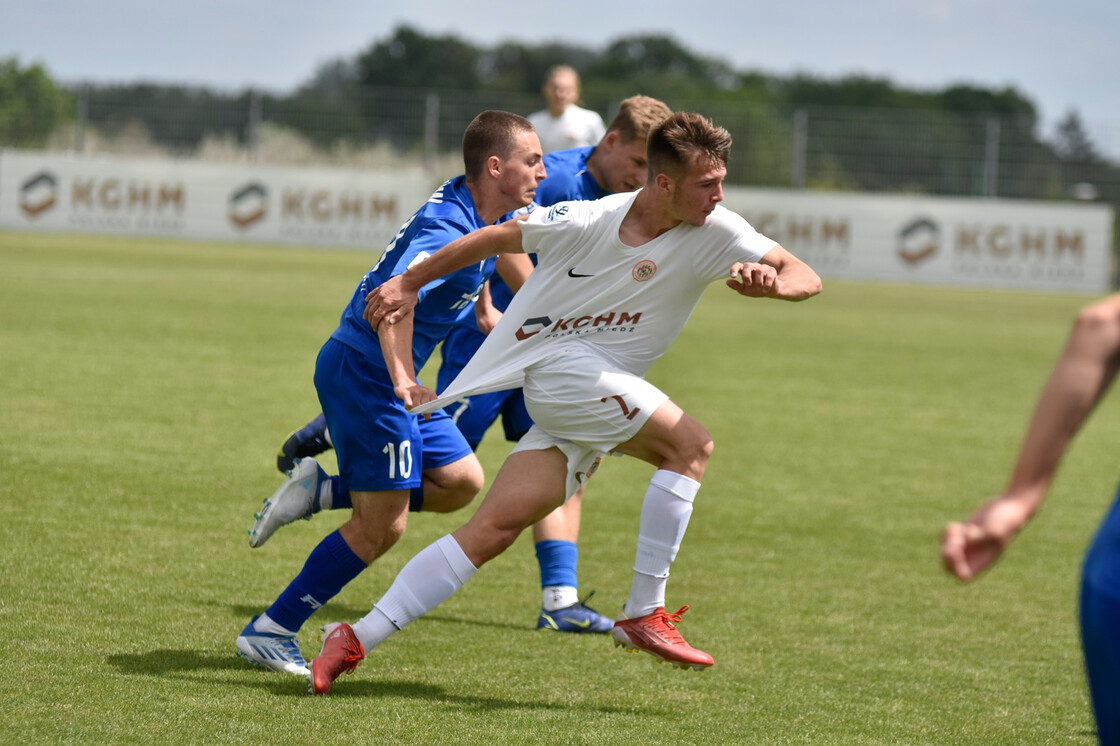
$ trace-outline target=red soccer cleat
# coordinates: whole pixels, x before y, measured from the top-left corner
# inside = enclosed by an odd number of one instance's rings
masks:
[[[364,647],[354,634],[352,627],[345,623],[332,623],[321,628],[324,634],[322,648],[319,656],[312,660],[309,666],[311,673],[309,684],[309,691],[314,694],[321,695],[329,692],[333,681],[343,673],[350,674],[366,655]]]
[[[663,607],[659,607],[649,614],[637,618],[616,620],[611,634],[616,646],[623,647],[632,652],[642,650],[651,654],[664,662],[669,662],[676,668],[686,669],[691,668],[700,670],[712,666],[715,661],[709,654],[691,647],[683,638],[674,625],[680,622],[682,615],[690,608],[687,604],[674,613],[669,615]]]

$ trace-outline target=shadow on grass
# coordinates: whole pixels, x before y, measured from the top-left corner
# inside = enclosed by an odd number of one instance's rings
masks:
[[[260,674],[260,679],[251,681],[223,678],[213,683],[233,684],[259,690],[263,689],[279,696],[307,696],[307,683],[303,678],[253,668],[233,655],[224,653],[204,653],[192,650],[161,649],[143,653],[109,655],[107,662],[125,674],[165,677],[202,671],[230,671],[238,673]],[[645,717],[658,714],[656,710],[646,710],[640,707],[618,707],[587,703],[577,704],[453,694],[439,686],[403,681],[348,680],[342,679],[332,688],[329,698],[401,698],[430,701],[483,712],[508,710],[581,711],[611,714],[630,714]]]
[[[301,636],[308,631],[313,630],[317,633],[319,626],[334,621],[346,621],[352,623],[369,613],[369,608],[360,609],[356,607],[330,603],[323,607],[304,627]],[[477,619],[470,619],[443,615],[439,613],[431,613],[415,621],[413,625],[429,622],[455,624],[513,630],[535,633],[536,618],[529,620],[523,625]],[[244,604],[232,604],[228,607],[239,621],[237,631],[241,629],[248,620],[254,616],[263,613],[265,606],[251,606]]]
[[[108,655],[107,661],[123,673],[162,676],[173,673],[195,671],[245,670],[247,664],[232,653],[202,653],[192,650],[173,650],[165,649],[144,653]]]

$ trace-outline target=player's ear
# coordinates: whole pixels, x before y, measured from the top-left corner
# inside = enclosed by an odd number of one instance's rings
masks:
[[[674,181],[668,174],[662,172],[655,175],[655,184],[658,190],[666,194],[671,194]]]
[[[491,155],[486,162],[486,171],[494,178],[500,177],[502,169],[502,161],[500,157],[496,155]]]

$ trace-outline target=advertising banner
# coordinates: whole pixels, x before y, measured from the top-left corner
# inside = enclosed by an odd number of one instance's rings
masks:
[[[313,246],[347,246],[381,250],[391,241],[404,221],[430,196],[434,186],[420,168],[383,171],[197,163],[181,161],[73,157],[45,153],[6,151],[0,154],[0,227],[11,229],[99,233],[299,244]]]
[[[758,231],[774,239],[816,269],[821,276],[954,285],[1038,289],[1096,294],[1109,291],[1114,216],[1111,208],[1100,205],[1035,201],[825,193],[726,187],[724,205],[744,216]]]
[[[4,151],[0,153],[0,228],[176,237],[207,240],[250,241],[382,250],[436,186],[421,168],[386,171],[82,157],[24,151]],[[897,195],[812,192],[725,186],[725,204],[827,277],[1077,292],[1100,295],[1110,288],[1114,217],[1111,207],[1096,204]]]

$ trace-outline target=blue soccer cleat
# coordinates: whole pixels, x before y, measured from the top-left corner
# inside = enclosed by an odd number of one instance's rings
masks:
[[[328,450],[332,447],[327,439],[325,416],[321,413],[306,425],[290,434],[283,444],[277,456],[277,469],[286,474],[290,473],[300,458],[312,457]]]
[[[607,633],[611,631],[614,625],[613,621],[585,605],[586,601],[590,598],[590,594],[582,601],[557,610],[549,611],[542,609],[537,624],[537,629],[561,632],[582,633]]]
[[[295,636],[256,632],[252,625],[258,617],[254,616],[250,622],[242,631],[236,641],[238,656],[254,664],[279,672],[308,677],[310,673],[307,663],[301,653]]]

